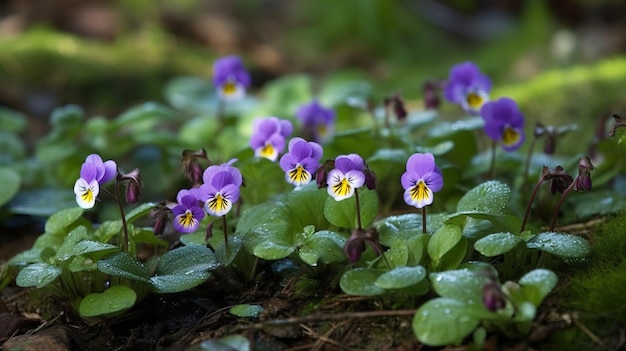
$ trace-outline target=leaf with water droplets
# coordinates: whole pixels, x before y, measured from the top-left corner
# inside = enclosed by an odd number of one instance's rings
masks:
[[[340,282],[340,286],[343,291],[351,295],[368,296],[372,296],[384,294],[385,290],[379,287],[375,284],[376,280],[386,271],[367,268],[355,268],[344,273],[341,278]]]
[[[478,326],[480,322],[479,313],[476,313],[477,307],[452,298],[437,298],[428,301],[417,310],[412,323],[414,333],[421,342],[430,346],[440,346],[452,344],[458,344]]]
[[[530,272],[529,272],[522,277],[519,282],[526,297],[534,306],[538,306],[542,301],[552,290],[556,285],[558,281],[557,275],[552,271],[545,269],[536,269]]]
[[[565,258],[580,258],[587,257],[591,252],[591,247],[587,241],[580,237],[569,234],[558,233],[554,232],[543,232],[528,240],[527,245],[530,248],[534,248],[543,251]]]
[[[375,283],[379,287],[385,289],[398,289],[407,287],[420,283],[426,276],[426,269],[420,265],[415,267],[396,267],[390,271],[379,276]]]
[[[482,301],[482,289],[486,279],[474,272],[468,269],[460,269],[458,270],[452,270],[430,274],[430,278],[434,291],[443,297],[448,297],[463,301]]]
[[[134,290],[127,286],[123,285],[117,285],[109,288],[101,293],[93,293],[89,294],[82,299],[79,308],[79,312],[82,317],[93,317],[111,314],[129,309],[136,303],[137,296]]]
[[[21,287],[33,287],[40,288],[44,287],[56,279],[60,275],[62,271],[60,267],[55,266],[45,263],[37,263],[26,266],[19,272],[16,278],[16,284]]]
[[[457,212],[467,212],[481,213],[491,215],[498,215],[502,214],[502,210],[508,205],[510,198],[511,191],[507,184],[501,182],[492,180],[483,183],[468,191],[459,201],[457,205]]]
[[[158,267],[155,274],[150,279],[153,285],[153,291],[159,293],[170,293],[184,291],[192,288],[200,284],[210,277],[210,270],[216,267],[218,264],[212,251],[205,246],[197,245],[190,245],[171,250],[161,257],[158,262]]]
[[[483,255],[487,257],[491,257],[500,255],[510,251],[516,246],[523,241],[521,238],[510,233],[495,233],[486,236],[482,238],[475,242],[474,248]]]
[[[439,228],[431,237],[427,246],[427,251],[430,257],[433,261],[433,266],[438,266],[441,259],[444,255],[455,247],[462,237],[462,231],[459,226],[452,224],[446,224]]]
[[[331,197],[327,197],[324,209],[324,215],[330,223],[339,227],[352,229],[358,227],[355,196],[351,196],[353,197],[338,201]],[[379,200],[376,192],[365,188],[356,189],[358,192],[362,227],[365,228],[370,225],[378,213]]]
[[[115,276],[122,277],[128,279],[149,283],[149,274],[147,268],[135,257],[127,253],[119,252],[99,261],[98,262],[98,268],[101,272]]]
[[[64,209],[52,215],[47,221],[45,225],[45,232],[48,233],[61,234],[65,234],[64,231],[81,217],[84,211],[81,207],[74,207],[72,208]]]
[[[240,317],[257,317],[259,313],[263,310],[263,307],[259,305],[251,304],[239,304],[241,305],[237,305],[230,308],[229,312],[234,315]]]

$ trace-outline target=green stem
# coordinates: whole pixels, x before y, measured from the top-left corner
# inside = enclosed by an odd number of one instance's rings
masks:
[[[358,230],[362,230],[362,225],[360,213],[360,204],[358,192],[358,189],[355,189],[356,208],[356,212],[357,220]]]
[[[228,237],[227,222],[226,215],[224,215],[222,216],[223,222],[223,229],[225,246],[225,250],[228,255],[229,248]]]
[[[124,252],[129,253],[129,237],[127,224],[123,207],[122,203],[120,200],[120,195],[119,188],[121,184],[116,179],[115,190],[115,196],[114,200],[117,203],[120,214],[122,223],[122,228],[124,236],[124,241],[122,247]]]

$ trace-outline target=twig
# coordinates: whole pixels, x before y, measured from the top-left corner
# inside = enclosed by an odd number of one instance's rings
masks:
[[[24,334],[29,335],[31,335],[43,329],[48,326],[48,325],[53,323],[60,318],[60,317],[64,315],[64,312],[60,312],[58,315],[49,321],[46,321],[36,328],[28,331],[28,332]]]
[[[602,348],[606,348],[606,347],[603,341],[599,338],[584,325],[577,320],[577,318],[572,319],[575,325],[579,328],[591,339]]]
[[[237,329],[262,329],[266,327],[290,325],[291,324],[301,324],[309,322],[318,321],[341,320],[346,319],[369,318],[388,316],[415,315],[416,309],[411,309],[409,310],[394,310],[357,312],[330,314],[320,314],[283,319],[277,319],[238,327]]]

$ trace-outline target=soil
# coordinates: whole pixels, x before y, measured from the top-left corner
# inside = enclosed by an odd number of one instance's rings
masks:
[[[210,280],[195,289],[177,294],[151,295],[124,314],[109,318],[83,320],[65,303],[39,294],[34,290],[10,286],[2,291],[0,307],[0,350],[48,350],[53,351],[78,350],[213,350],[215,346],[209,346],[208,342],[224,336],[239,334],[249,340],[252,350],[260,351],[271,350],[467,350],[465,346],[441,348],[433,348],[420,344],[414,336],[411,323],[415,310],[410,309],[394,310],[389,308],[390,303],[378,297],[360,297],[343,294],[331,273],[326,281],[318,282],[295,270],[288,275],[279,274],[268,262],[259,266],[261,280],[244,286],[227,278],[228,272],[217,271]],[[554,329],[566,326],[562,318],[552,313],[543,313],[528,339],[513,341],[500,339],[496,336],[489,337],[484,350],[533,350],[530,346],[546,338]],[[37,236],[15,236],[13,241],[4,236],[2,257],[9,257],[29,247]],[[233,305],[244,304],[259,304],[263,309],[257,318],[240,318],[228,312]],[[217,350],[234,350],[228,347]]]

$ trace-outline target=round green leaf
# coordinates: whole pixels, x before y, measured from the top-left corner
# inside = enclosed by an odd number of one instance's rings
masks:
[[[488,181],[477,186],[466,193],[459,201],[457,205],[457,212],[475,212],[493,215],[498,215],[502,214],[502,210],[507,206],[510,199],[511,191],[507,184],[497,181]]]
[[[324,215],[330,223],[339,227],[352,229],[357,228],[358,224],[357,220],[356,203],[356,196],[338,201],[331,197],[327,198],[324,208]],[[359,201],[362,227],[365,228],[370,225],[378,213],[378,197],[375,191],[371,191],[364,188],[358,189],[359,193]]]
[[[19,133],[25,130],[28,124],[26,115],[20,112],[13,110],[0,106],[0,130],[15,133]]]
[[[438,266],[439,262],[444,255],[455,247],[462,237],[462,230],[458,225],[450,224],[445,224],[436,231],[431,237],[428,243],[427,250],[430,257],[433,261],[434,266]]]
[[[294,247],[282,244],[269,241],[264,241],[255,246],[253,250],[253,254],[258,257],[267,260],[275,260],[287,257],[295,250]]]
[[[543,251],[565,258],[578,258],[587,257],[591,252],[591,245],[584,239],[574,235],[551,232],[546,232],[538,234],[527,242],[527,247],[537,249]]]
[[[434,290],[439,296],[453,298],[462,301],[477,303],[482,300],[482,289],[486,279],[467,269],[461,269],[459,270],[452,270],[430,274],[430,279]]]
[[[182,247],[169,251],[158,260],[158,267],[155,274],[150,279],[153,285],[153,291],[160,293],[171,293],[183,291],[190,289],[200,284],[210,277],[210,270],[217,266],[218,264],[212,251],[205,246],[197,245],[191,245]]]
[[[41,288],[47,285],[56,279],[60,275],[62,271],[60,267],[55,266],[45,263],[34,263],[23,268],[18,274],[16,278],[16,284],[21,287],[32,287]]]
[[[109,288],[101,293],[95,293],[89,294],[83,298],[79,306],[79,312],[82,317],[93,317],[111,314],[129,309],[136,303],[137,296],[134,290],[127,286],[123,285],[117,285]]]
[[[398,289],[408,287],[417,284],[426,277],[426,269],[420,265],[415,267],[397,267],[390,271],[379,276],[375,283],[379,287],[385,289]]]
[[[541,302],[552,290],[556,285],[558,281],[557,275],[552,271],[545,269],[536,269],[530,272],[529,272],[522,277],[519,282],[523,289],[527,299],[535,306],[539,306]]]
[[[263,307],[259,305],[249,304],[241,304],[239,305],[234,306],[228,311],[232,314],[239,317],[257,317],[259,313],[263,310]]]
[[[474,248],[483,255],[487,257],[491,257],[500,255],[512,250],[515,246],[524,241],[520,238],[510,233],[495,233],[486,236],[482,238],[475,242]]]
[[[47,233],[64,234],[64,231],[81,217],[84,211],[81,207],[77,207],[65,209],[60,211],[51,216],[47,221],[45,225],[45,232]]]
[[[417,310],[412,323],[414,333],[421,342],[430,346],[440,346],[452,344],[458,344],[479,325],[480,319],[472,313],[475,308],[460,301],[449,298],[437,298],[428,301]]]
[[[344,273],[340,280],[340,286],[343,291],[351,295],[368,296],[372,296],[384,294],[385,290],[379,287],[375,284],[376,280],[385,272],[381,270],[367,268],[355,268]]]
[[[0,188],[0,206],[1,206],[10,201],[20,189],[21,181],[20,175],[15,171],[11,169],[6,168],[2,168],[0,171],[0,184],[3,184]]]

